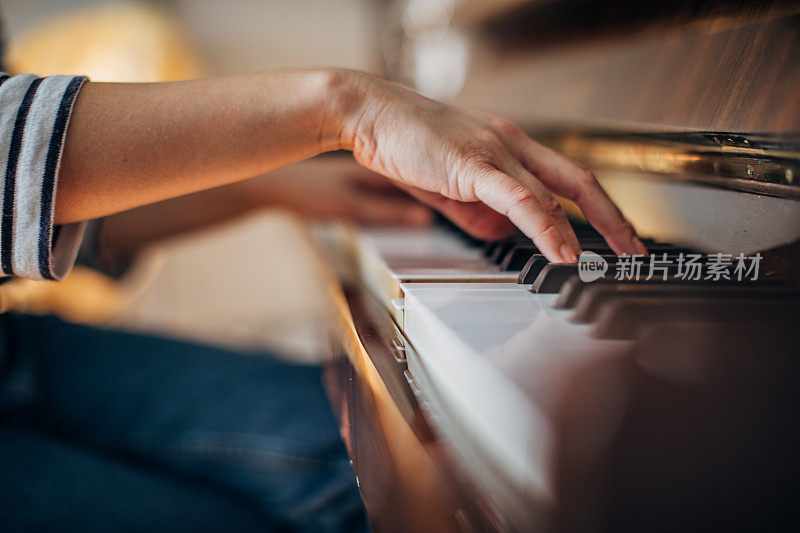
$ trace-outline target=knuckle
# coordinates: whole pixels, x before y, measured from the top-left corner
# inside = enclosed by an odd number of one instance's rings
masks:
[[[458,149],[459,156],[463,158],[468,163],[474,165],[483,166],[487,165],[490,160],[490,151],[487,149],[486,144],[479,139],[477,143],[464,143],[459,146]]]
[[[527,135],[515,124],[511,123],[507,123],[507,125],[504,130],[506,134],[510,137],[515,139],[518,138],[527,138]]]
[[[534,238],[541,238],[546,237],[557,234],[558,230],[555,224],[551,221],[546,221],[541,224],[536,228]]]
[[[469,176],[469,179],[462,183],[457,183],[456,188],[460,193],[456,196],[445,196],[463,201],[471,201],[476,200],[488,195],[494,184],[492,176],[492,169],[489,163],[483,161],[476,164],[474,168],[476,172],[467,172],[460,174],[464,176]]]
[[[585,167],[581,166],[580,174],[577,177],[576,185],[573,189],[573,200],[579,201],[595,191],[599,190],[599,183],[593,173]]]
[[[616,234],[620,235],[633,236],[634,234],[634,229],[632,225],[628,221],[624,220],[619,220],[616,224],[614,229]]]
[[[499,147],[493,146],[491,141],[480,145],[472,145],[464,146],[460,153],[465,167],[474,169],[481,173],[489,173],[498,169],[498,161],[502,159],[502,153]]]
[[[481,197],[483,192],[487,190],[490,185],[490,181],[489,176],[487,172],[478,172],[472,182],[474,194],[475,197]]]
[[[501,118],[497,118],[494,122],[494,126],[496,130],[504,134],[512,137],[521,135],[522,133],[521,129],[511,122],[507,120]]]
[[[492,154],[492,157],[496,157],[505,151],[505,146],[502,140],[498,135],[493,132],[488,132],[482,142],[484,146],[488,153]]]
[[[488,128],[481,127],[473,129],[470,133],[474,140],[474,143],[480,146],[485,146],[489,145],[495,141],[496,135]]]
[[[554,218],[558,217],[562,214],[562,209],[561,205],[556,198],[551,195],[548,195],[540,201],[543,210],[549,217]]]
[[[528,189],[519,183],[513,187],[509,192],[509,212],[518,209],[531,201],[533,197],[533,193]]]
[[[495,151],[504,145],[500,136],[493,127],[480,127],[473,131],[476,143],[490,151]]]
[[[581,165],[581,169],[582,173],[580,177],[580,180],[584,185],[593,187],[599,184],[594,173],[585,166]]]

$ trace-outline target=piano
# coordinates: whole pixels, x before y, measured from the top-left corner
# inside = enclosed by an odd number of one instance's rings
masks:
[[[332,291],[338,314],[337,355],[328,365],[326,382],[374,529],[381,531],[554,531],[797,528],[800,499],[800,361],[796,325],[800,323],[800,42],[800,7],[796,2],[680,1],[663,3],[505,0],[478,4],[467,0],[456,4],[439,36],[455,30],[473,37],[472,65],[455,100],[523,122],[531,136],[588,165],[643,238],[648,256],[616,256],[573,206],[565,204],[584,252],[577,266],[549,263],[521,233],[499,242],[481,242],[443,220],[427,230],[365,229],[347,231],[336,248],[341,280]],[[406,39],[430,38],[423,23],[416,33],[406,28]]]

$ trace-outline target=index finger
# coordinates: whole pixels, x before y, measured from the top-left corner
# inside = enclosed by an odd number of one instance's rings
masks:
[[[557,201],[548,193],[544,195],[535,193],[529,183],[527,187],[509,175],[495,169],[488,169],[474,181],[474,193],[476,198],[493,209],[506,216],[524,233],[531,238],[542,253],[551,261],[565,263],[573,263],[577,261],[577,243],[568,242],[565,235],[572,231],[563,215],[559,216],[561,208]]]
[[[636,236],[633,227],[624,217],[619,209],[604,191],[591,172],[558,153],[537,143],[521,132],[517,138],[508,140],[512,150],[526,168],[554,192],[576,203],[580,208],[591,225],[601,233],[617,254],[646,254],[646,248]]]

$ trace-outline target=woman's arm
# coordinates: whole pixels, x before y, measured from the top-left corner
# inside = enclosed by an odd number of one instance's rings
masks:
[[[86,83],[75,104],[64,147],[55,206],[55,222],[60,224],[89,219],[247,178],[337,147],[337,133],[332,123],[326,123],[327,107],[335,105],[331,97],[334,81],[328,71],[295,71],[197,81],[143,84]]]
[[[328,150],[348,149],[361,164],[400,183],[429,203],[455,215],[464,209],[477,210],[457,202],[480,202],[509,219],[532,239],[549,259],[572,262],[581,249],[551,190],[577,202],[589,219],[618,252],[640,253],[644,250],[628,224],[588,171],[529,139],[515,127],[499,119],[458,110],[372,76],[343,70],[281,72],[233,78],[159,84],[86,84],[76,103],[66,139],[55,208],[56,223],[89,219],[187,193],[237,181]],[[460,217],[467,226],[486,217]]]
[[[338,154],[311,159],[282,167],[266,174],[243,181],[170,199],[105,217],[100,228],[100,254],[107,258],[115,258],[126,264],[142,248],[159,240],[198,230],[239,217],[253,211],[268,208],[286,209],[302,217],[324,220],[338,220],[371,226],[392,226],[419,227],[429,224],[433,219],[431,211],[397,187],[389,180],[358,165],[351,157]],[[494,234],[492,238],[502,238],[508,234],[508,227]]]

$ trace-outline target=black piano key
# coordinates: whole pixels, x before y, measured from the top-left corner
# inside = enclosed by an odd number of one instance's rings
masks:
[[[532,255],[540,253],[537,247],[532,244],[527,245],[517,245],[507,252],[500,264],[501,269],[504,271],[520,271],[525,265]]]
[[[465,232],[460,234],[466,245],[472,248],[483,248],[487,242],[485,240],[475,237]]]
[[[491,254],[488,258],[491,263],[496,264],[500,264],[505,256],[516,244],[514,241],[505,241],[500,243],[495,247]]]
[[[499,265],[503,271],[522,271],[533,255],[537,254],[541,255],[537,247],[532,243],[517,244],[502,248],[502,255],[498,251],[498,247],[494,247],[490,252],[493,262]],[[600,237],[579,239],[579,243],[583,251],[590,251],[602,255],[613,255],[614,251],[609,247],[604,239]],[[655,242],[650,239],[646,239],[648,251],[652,253],[667,253],[671,254],[684,253],[692,253],[689,249],[676,248],[668,244]],[[531,284],[535,278],[534,273],[530,272],[520,277],[519,284]],[[524,279],[530,281],[520,281]]]
[[[536,253],[531,256],[521,270],[518,276],[518,284],[529,284],[533,283],[541,271],[549,262],[544,256],[544,255]]]
[[[655,285],[664,284],[681,285],[688,284],[694,286],[723,286],[728,287],[733,286],[756,287],[779,287],[792,288],[796,286],[781,279],[772,277],[765,277],[755,280],[739,281],[735,279],[722,279],[714,281],[708,280],[689,280],[674,276],[668,276],[666,280],[660,277],[649,280],[643,279],[631,279],[617,280],[611,272],[598,279],[590,282],[583,282],[577,274],[564,283],[557,300],[554,304],[554,308],[561,309],[570,309],[574,308],[584,291],[595,286],[640,285]]]
[[[769,298],[754,299],[750,298],[710,300],[704,299],[657,297],[630,297],[613,299],[602,307],[592,332],[593,336],[600,339],[635,339],[644,327],[666,321],[682,320],[688,322],[725,323],[733,321],[756,321],[770,323],[781,322],[789,324],[800,322],[800,299],[794,298],[785,299]]]
[[[573,230],[580,243],[583,240],[590,241],[597,241],[605,243],[605,237],[590,226],[582,227],[577,227],[573,226]],[[644,244],[652,243],[656,242],[650,238],[639,237],[640,241]]]
[[[588,224],[574,222],[571,224],[574,232],[580,243],[583,239],[601,241],[605,243],[604,237],[598,231]],[[652,238],[639,237],[639,240],[646,246],[650,243],[656,242]]]
[[[614,284],[596,285],[588,287],[583,290],[575,306],[574,314],[569,319],[575,323],[590,323],[596,320],[602,307],[615,298],[638,297],[656,297],[710,299],[751,298],[755,299],[764,298],[784,299],[789,298],[798,298],[800,294],[796,288],[792,288],[777,286],[759,286],[714,284],[710,281],[702,284],[696,282],[676,283]]]
[[[691,249],[678,247],[670,244],[658,243],[651,243],[649,244],[645,244],[645,247],[650,254],[659,254],[667,253],[672,255],[676,255],[681,253],[686,254],[697,253]]]
[[[532,284],[531,292],[539,294],[554,294],[559,292],[563,284],[570,278],[578,273],[578,264],[565,264],[549,263],[543,267]]]
[[[572,275],[578,275],[578,264],[564,264],[550,270],[546,269],[550,264],[543,265],[540,260],[538,264],[531,264],[527,276],[531,277],[530,272],[539,270],[532,283],[531,292],[547,294],[560,292],[562,285],[568,281]],[[675,277],[681,267],[676,261],[678,256],[670,254],[662,255],[659,259],[666,259],[669,263],[659,266],[664,268],[668,278]],[[601,256],[608,262],[608,276],[615,276],[619,256]],[[641,275],[645,276],[649,268],[647,264],[642,264]],[[660,271],[652,280],[663,279],[663,275]],[[701,257],[700,263],[708,261],[708,257]],[[521,271],[518,281],[523,276]]]
[[[587,224],[577,224],[573,223],[572,228],[578,238],[584,237],[589,238],[602,238],[601,234],[591,226]]]
[[[531,284],[538,274],[538,270],[531,271],[530,267],[526,270],[526,264],[536,255],[543,257],[535,245],[532,244],[528,245],[518,245],[509,250],[508,252],[500,263],[501,268],[505,271],[521,271],[518,283],[523,284]],[[614,253],[612,249],[598,245],[581,246],[584,251],[592,251],[604,256],[611,255]],[[542,265],[536,263],[537,268]],[[524,269],[526,273],[522,275]],[[522,281],[522,279],[530,281]]]
[[[517,245],[511,248],[505,255],[500,263],[501,269],[505,271],[522,271],[527,263],[533,255],[537,254],[541,255],[537,247],[532,244],[527,245]],[[615,254],[613,250],[605,245],[605,241],[594,241],[592,242],[582,242],[581,247],[583,251],[591,251],[600,255],[610,255]],[[528,274],[526,278],[532,280],[524,283],[526,284],[531,283],[535,276]]]
[[[483,255],[488,259],[493,260],[500,254],[499,258],[495,260],[499,262],[506,251],[515,245],[520,244],[530,244],[531,240],[524,234],[520,231],[518,231],[507,238],[495,241],[487,241],[483,247],[482,250]]]
[[[545,268],[551,263],[541,254],[533,254],[518,275],[518,284],[531,284],[535,282]],[[617,256],[613,255],[600,255],[612,266],[617,260]],[[578,272],[578,264],[564,264],[565,267],[572,267],[576,275]]]
[[[491,248],[488,257],[491,262],[500,266],[503,271],[520,271],[525,265],[532,255],[540,253],[537,247],[527,237],[523,236],[513,238],[510,242],[504,241],[500,244]],[[596,253],[609,255],[614,253],[602,238],[587,239],[579,240],[582,250],[594,251]]]
[[[539,292],[538,289],[537,279],[541,282],[545,279],[541,275],[547,266],[552,265],[558,265],[564,268],[559,268],[558,279],[560,280],[559,285],[568,279],[565,273],[567,269],[572,269],[572,273],[577,275],[578,271],[578,264],[566,264],[550,263],[542,254],[534,254],[525,265],[518,276],[518,284],[536,284],[536,287],[532,288],[532,292]],[[609,265],[610,270],[616,264],[618,257],[614,255],[600,255]],[[547,286],[552,287],[552,279]]]
[[[520,284],[532,284],[534,282],[548,262],[544,256],[537,253],[530,256],[527,262],[520,271],[517,282]],[[659,265],[659,267],[667,267],[673,271],[678,267],[677,262],[679,255],[689,253],[681,249],[670,248],[669,245],[663,245],[665,249],[659,249],[660,245],[656,245],[652,251],[653,256],[658,260],[667,259],[668,265]],[[614,255],[610,248],[588,248],[584,251],[591,251],[596,253],[602,257],[608,262],[610,266],[617,262],[618,256]],[[649,267],[648,256],[640,258],[642,272],[646,272]],[[702,256],[699,261],[701,263],[708,262],[708,256]],[[577,265],[575,272],[577,275]]]
[[[586,246],[582,246],[582,251],[588,251],[596,253],[603,256],[610,256],[615,255],[614,250],[606,245],[590,245]]]
[[[487,258],[491,256],[495,249],[499,246],[501,241],[489,241],[485,243],[482,249],[482,255]]]
[[[582,248],[591,247],[608,247],[607,242],[602,238],[578,238],[578,243]]]

